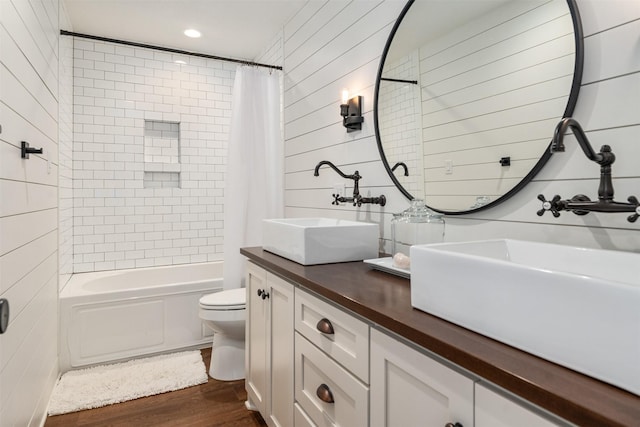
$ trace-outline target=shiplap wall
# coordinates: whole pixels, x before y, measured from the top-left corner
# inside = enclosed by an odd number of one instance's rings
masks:
[[[0,122],[2,129],[0,136],[0,296],[9,300],[11,308],[8,330],[0,336],[0,426],[38,426],[44,422],[49,396],[58,374],[57,340],[58,252],[57,196],[58,154],[58,0],[11,0],[0,2]],[[24,161],[20,156],[20,143],[23,139],[35,147],[45,151]]]
[[[285,211],[287,216],[324,216],[380,223],[383,250],[389,243],[391,213],[404,210],[410,204],[391,183],[381,163],[373,133],[372,100],[378,62],[392,25],[404,5],[403,1],[308,2],[286,25],[284,31],[285,96],[284,101],[285,145]],[[640,56],[637,51],[640,35],[640,3],[636,0],[578,0],[585,36],[585,70],[580,94],[574,116],[583,125],[593,145],[610,144],[618,157],[613,169],[616,198],[624,201],[630,194],[640,195],[639,145],[635,142],[640,138]],[[599,166],[586,159],[572,135],[566,138],[567,152],[555,155],[533,182],[512,198],[494,208],[471,215],[447,217],[445,240],[450,241],[508,237],[593,247],[640,251],[640,225],[627,223],[625,214],[593,213],[583,217],[564,212],[557,220],[550,215],[536,216],[541,204],[535,197],[541,192],[551,198],[555,193],[567,198],[579,193],[597,197]],[[358,169],[362,176],[360,193],[375,195],[383,193],[387,196],[387,206],[331,206],[331,197],[334,183],[345,182],[331,170],[322,168],[319,177],[313,177],[313,167],[321,160],[331,160],[349,174]],[[339,113],[340,96],[343,86],[364,97],[365,120],[362,131],[347,134],[341,124]]]
[[[392,212],[398,212],[406,208],[408,203],[392,184],[380,160],[373,129],[372,103],[374,86],[380,55],[395,20],[404,5],[401,1],[328,1],[324,2],[308,2],[284,27],[284,123],[285,145],[285,213],[287,217],[306,216],[324,216],[347,219],[354,219],[378,223],[387,230],[383,235],[388,235],[388,223]],[[361,173],[360,192],[363,196],[377,196],[383,193],[387,198],[387,206],[368,205],[358,208],[349,205],[331,206],[334,184],[346,184],[347,195],[353,191],[353,181],[343,179],[328,167],[321,168],[319,177],[313,177],[314,166],[321,160],[330,160],[348,175],[357,170]],[[343,88],[347,88],[351,95],[363,95],[364,122],[361,131],[347,133],[343,126],[339,108]]]
[[[572,84],[575,50],[572,20],[565,0],[540,0],[535,2],[509,2],[427,43],[420,48],[420,80],[422,97],[422,136],[424,151],[424,174],[427,204],[445,210],[464,210],[475,204],[477,195],[492,201],[521,181],[535,165],[547,146],[556,123],[565,109]],[[499,159],[510,156],[510,167],[501,166]]]

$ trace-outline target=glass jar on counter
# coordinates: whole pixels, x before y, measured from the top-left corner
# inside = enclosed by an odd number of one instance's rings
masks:
[[[427,207],[422,199],[412,199],[410,207],[401,213],[395,214],[391,222],[392,254],[402,253],[409,256],[409,250],[410,246],[418,244],[439,243],[443,242],[444,238],[445,226],[443,215],[435,212]]]

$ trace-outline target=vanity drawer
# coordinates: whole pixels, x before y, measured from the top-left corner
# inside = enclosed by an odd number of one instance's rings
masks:
[[[346,426],[355,427],[368,425],[368,387],[364,385],[348,372],[302,336],[295,332],[295,400],[316,426]]]
[[[302,335],[339,363],[350,371],[366,384],[369,384],[369,326],[365,323],[300,289],[296,289],[295,300],[295,329]],[[330,332],[320,332],[324,328],[328,328]]]

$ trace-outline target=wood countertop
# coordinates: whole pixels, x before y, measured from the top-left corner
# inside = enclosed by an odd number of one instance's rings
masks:
[[[640,397],[613,386],[563,367],[456,325],[412,307],[409,280],[378,271],[361,262],[354,262],[308,266],[301,265],[266,251],[259,247],[241,249],[241,253],[260,266],[288,280],[298,284],[379,325],[479,376],[579,426],[613,426],[640,427]]]

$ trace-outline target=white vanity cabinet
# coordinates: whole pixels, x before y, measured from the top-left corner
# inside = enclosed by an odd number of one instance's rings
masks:
[[[298,288],[295,292],[295,381],[296,421],[306,426],[335,426],[366,427],[369,423],[369,389],[368,385],[369,373],[369,326],[353,316]]]
[[[371,426],[396,427],[426,426],[445,427],[449,423],[456,426],[456,422],[465,427],[473,427],[474,407],[474,381],[437,361],[380,331],[371,329],[371,359],[370,410]]]
[[[247,304],[246,335],[245,385],[249,401],[262,415],[268,425],[272,427],[288,427],[294,424],[293,368],[294,318],[294,294],[293,285],[248,261],[246,272]]]
[[[565,421],[502,389],[387,330],[378,323],[317,294],[307,287],[283,279],[249,261],[246,273],[247,298],[246,373],[247,406],[259,411],[270,427],[335,427],[401,427],[423,426],[444,427],[546,427],[571,425]]]
[[[532,427],[554,427],[567,424],[557,424],[519,404],[497,393],[479,382],[475,386],[475,427],[511,427],[515,426]]]

